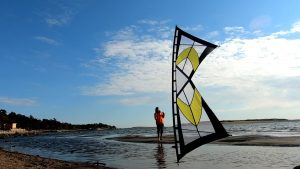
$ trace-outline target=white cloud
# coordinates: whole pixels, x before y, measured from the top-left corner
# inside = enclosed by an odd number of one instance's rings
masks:
[[[300,21],[299,21],[295,23],[294,23],[291,29],[291,33],[293,33],[300,32]]]
[[[31,98],[16,98],[4,97],[0,97],[0,103],[7,104],[7,105],[20,106],[32,106],[36,105],[36,100]]]
[[[53,39],[43,36],[36,36],[35,39],[48,44],[51,45],[55,45],[56,46],[60,44],[60,43]]]
[[[276,32],[271,34],[271,36],[278,37],[278,36],[282,36],[296,33],[300,32],[300,21],[296,22],[292,25],[292,26],[290,30]]]
[[[82,94],[87,95],[101,96],[106,95],[126,95],[138,93],[161,92],[165,92],[170,85],[171,77],[169,76],[171,72],[171,67],[170,69],[171,62],[172,40],[165,39],[162,32],[165,31],[170,33],[169,27],[161,25],[154,33],[154,29],[148,27],[142,30],[141,27],[132,25],[117,32],[111,32],[106,34],[113,38],[112,40],[107,42],[100,47],[94,49],[99,56],[94,60],[88,63],[89,66],[94,66],[98,64],[99,67],[113,67],[114,72],[109,72],[110,76],[108,80],[92,86],[87,86],[81,87]]]
[[[225,33],[230,35],[239,34],[243,34],[247,33],[244,28],[245,27],[236,26],[234,27],[225,27],[224,29]]]
[[[119,70],[111,74],[111,78],[108,82],[99,84],[92,87],[83,87],[84,94],[89,95],[121,95],[132,94],[136,92],[148,93],[149,92],[165,92],[170,85],[168,84],[171,80],[170,74],[171,70],[169,65],[171,64],[170,54],[172,42],[169,40],[155,40],[135,41],[129,40],[127,41],[111,41],[105,45],[105,50],[104,55],[106,59],[108,57],[112,59],[116,58],[115,63]]]
[[[222,72],[225,77],[236,77],[236,75],[261,76],[263,77],[268,76],[276,77],[279,76],[295,76],[299,75],[299,70],[292,68],[300,65],[299,55],[300,53],[299,47],[300,39],[292,40],[285,39],[281,38],[269,37],[261,37],[254,39],[234,39],[226,41],[219,48],[215,50],[213,54],[207,59],[211,66]],[[229,72],[231,71],[237,71],[235,72]]]
[[[198,71],[194,78],[195,84],[199,84],[199,89],[201,92],[217,110],[226,110],[226,112],[238,112],[239,110],[243,112],[260,111],[269,111],[289,109],[291,111],[300,106],[300,102],[294,100],[300,91],[300,89],[294,87],[292,88],[286,84],[300,82],[295,80],[300,77],[300,39],[289,39],[280,37],[279,33],[275,36],[276,32],[270,35],[251,38],[233,38],[226,40],[202,62]],[[100,60],[105,58],[105,62],[96,62],[102,64],[107,64],[112,61],[118,70],[111,73],[107,81],[91,86],[87,86],[82,89],[83,94],[100,96],[105,95],[124,95],[160,93],[169,94],[171,89],[171,63],[172,39],[164,39],[156,37],[146,38],[135,38],[130,38],[119,40],[111,40],[103,45],[101,57],[96,58]],[[227,27],[223,29],[228,33],[233,34],[237,33],[244,34],[249,32],[242,27]],[[281,30],[286,34],[297,33],[298,28],[298,24],[294,24],[290,30]],[[124,103],[133,104],[132,99],[122,101]],[[138,35],[133,30],[133,34]],[[275,83],[281,85],[273,85]]]
[[[291,89],[285,86],[292,81],[285,79],[298,79],[300,76],[300,71],[299,67],[300,63],[300,39],[288,39],[271,36],[267,36],[265,37],[261,37],[249,39],[232,39],[226,41],[210,55],[205,60],[201,66],[196,79],[195,77],[196,83],[208,88],[211,86],[222,89],[219,94],[214,94],[214,91],[209,92],[208,96],[214,96],[212,102],[215,102],[215,105],[220,105],[221,103],[231,101],[228,104],[221,108],[239,105],[241,106],[237,110],[249,111],[262,110],[274,111],[274,109],[282,110],[288,108],[293,109],[300,106],[300,101],[295,101],[296,93],[300,93],[300,89],[296,88]],[[271,84],[281,80],[282,86],[275,86]]]

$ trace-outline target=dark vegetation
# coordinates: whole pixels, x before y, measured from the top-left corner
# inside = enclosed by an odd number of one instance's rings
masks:
[[[5,109],[0,109],[0,129],[4,129],[4,125],[6,124],[13,123],[17,123],[17,128],[22,128],[28,130],[69,130],[90,129],[114,129],[117,127],[104,124],[100,123],[90,124],[84,124],[76,125],[68,123],[64,123],[56,120],[55,118],[51,119],[37,119],[30,115],[29,117],[28,117],[24,115],[13,112],[8,113]]]

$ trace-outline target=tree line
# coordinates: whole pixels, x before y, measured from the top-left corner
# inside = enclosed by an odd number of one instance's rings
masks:
[[[0,129],[5,129],[5,125],[13,123],[17,123],[17,128],[20,128],[28,130],[68,130],[89,129],[116,129],[116,127],[114,126],[109,125],[101,123],[87,124],[73,125],[75,124],[66,123],[58,121],[55,118],[51,119],[42,119],[42,120],[35,118],[34,117],[30,115],[29,117],[24,115],[13,112],[8,113],[5,109],[0,109]]]

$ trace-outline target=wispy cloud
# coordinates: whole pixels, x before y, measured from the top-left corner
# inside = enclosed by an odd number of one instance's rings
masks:
[[[145,19],[146,20],[142,20],[138,21],[140,29],[144,29],[149,32],[147,33],[152,33],[159,37],[163,39],[165,38],[169,38],[171,35],[171,28],[166,24],[171,21],[167,20],[163,20],[159,21],[155,20]],[[145,36],[149,38],[149,35],[147,35]],[[152,34],[150,37],[153,36]]]
[[[294,23],[290,31],[292,32],[290,33],[293,33],[300,32],[300,21],[299,21],[295,23]]]
[[[300,21],[296,22],[292,25],[292,26],[290,30],[284,30],[272,33],[271,36],[278,37],[278,36],[282,36],[291,34],[298,33],[300,32]]]
[[[46,23],[50,26],[63,26],[69,24],[72,18],[72,15],[69,13],[63,13],[65,14],[58,15],[54,16],[56,15],[49,16],[49,17],[45,19]]]
[[[121,40],[136,39],[140,37],[135,34],[138,32],[138,27],[134,25],[130,25],[130,26],[125,27],[122,29],[116,32],[106,32],[106,36],[110,37],[110,39],[117,40]],[[99,50],[99,48],[96,48],[96,50]]]
[[[171,58],[172,41],[152,32],[149,27],[143,30],[138,26],[131,26],[114,33],[109,33],[112,39],[104,44],[100,47],[93,50],[100,52],[96,60],[92,62],[93,64],[97,63],[101,66],[109,64],[113,61],[114,71],[110,73],[110,77],[108,81],[102,82],[93,86],[86,86],[81,88],[84,95],[127,95],[140,92],[144,93],[153,92],[164,92],[169,86],[169,81],[163,80],[159,80],[160,77],[170,78],[169,76],[171,69],[166,69],[171,63]]]
[[[16,98],[4,97],[0,97],[0,103],[9,105],[18,106],[35,106],[37,103],[35,99],[29,98]]]
[[[47,44],[56,46],[60,44],[60,43],[53,39],[43,36],[36,36],[35,39],[42,42],[47,43]]]
[[[50,26],[64,26],[69,24],[72,20],[76,12],[73,11],[75,10],[71,7],[71,4],[69,4],[68,5],[64,3],[59,3],[55,1],[56,2],[53,2],[49,3],[49,7],[50,6],[48,10],[46,10],[45,15],[46,15],[44,19],[46,23]],[[74,1],[74,4],[72,4],[76,6],[77,5]],[[54,6],[52,9],[51,6]]]
[[[145,19],[138,21],[138,23],[152,25],[153,26],[160,25],[164,25],[170,21],[168,20],[164,20],[160,21],[148,19]]]
[[[230,35],[243,34],[247,33],[248,32],[244,29],[245,28],[240,26],[236,26],[234,27],[225,27],[224,29],[225,33]]]
[[[200,25],[189,26],[185,26],[181,28],[184,29],[186,31],[194,31],[195,32],[204,30],[204,27],[203,26],[199,24]]]

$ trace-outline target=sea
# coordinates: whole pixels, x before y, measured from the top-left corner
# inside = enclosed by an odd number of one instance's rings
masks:
[[[88,162],[96,165],[101,164],[111,167],[129,169],[142,169],[146,168],[153,169],[169,168],[180,169],[218,169],[222,168],[227,169],[291,169],[300,164],[300,147],[252,146],[221,145],[213,144],[206,144],[194,150],[181,159],[179,163],[177,163],[175,151],[172,144],[168,144],[130,143],[117,141],[110,138],[129,135],[156,136],[156,128],[152,127],[134,127],[132,128],[122,128],[114,130],[96,130],[47,133],[35,136],[13,137],[0,139],[0,147],[6,150],[19,152],[48,158],[79,162]],[[234,136],[243,135],[266,135],[282,137],[291,136],[300,136],[300,121],[295,120],[291,121],[276,121],[254,122],[232,123],[224,123],[224,126],[229,133]],[[173,134],[173,127],[165,127],[164,135],[168,135]]]

